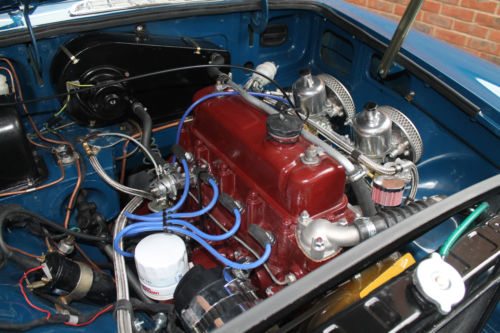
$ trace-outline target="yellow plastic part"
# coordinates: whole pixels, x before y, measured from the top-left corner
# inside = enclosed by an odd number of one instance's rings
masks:
[[[360,298],[364,298],[371,292],[394,277],[402,273],[409,267],[415,264],[415,260],[411,254],[407,253],[399,259],[390,267],[375,279],[360,292]]]

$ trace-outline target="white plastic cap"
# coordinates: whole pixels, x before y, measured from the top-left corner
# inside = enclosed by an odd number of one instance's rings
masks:
[[[156,300],[168,300],[173,298],[173,294],[178,283],[184,275],[189,269],[185,243],[179,236],[165,233],[158,233],[146,237],[140,241],[135,250],[135,261],[139,279],[141,283],[144,294],[149,297]]]

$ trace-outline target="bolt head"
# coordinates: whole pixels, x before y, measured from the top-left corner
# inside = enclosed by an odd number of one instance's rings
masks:
[[[314,245],[316,248],[320,248],[324,246],[325,245],[324,243],[324,239],[321,237],[316,237],[318,238],[314,239]]]
[[[194,157],[193,154],[189,153],[191,152],[186,152],[185,155],[186,160],[188,163],[192,163],[194,161]]]

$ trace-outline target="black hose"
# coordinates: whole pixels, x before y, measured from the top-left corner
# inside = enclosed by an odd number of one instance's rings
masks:
[[[132,109],[135,115],[139,118],[142,123],[143,128],[142,129],[143,134],[142,135],[141,143],[150,151],[151,144],[152,130],[152,119],[144,106],[139,102],[134,102],[132,105]]]
[[[104,237],[96,236],[74,231],[66,228],[58,223],[51,221],[33,212],[26,210],[18,205],[10,204],[5,205],[0,205],[0,221],[3,225],[5,219],[15,217],[27,217],[31,219],[23,222],[28,222],[32,223],[45,225],[47,228],[71,235],[78,239],[91,242],[110,242],[110,237]]]
[[[446,197],[444,196],[435,196],[412,202],[406,206],[386,208],[383,209],[375,215],[370,217],[370,219],[361,219],[355,220],[353,224],[358,230],[361,241],[368,239],[374,235],[383,231],[414,215],[428,207],[440,201]]]
[[[155,314],[161,312],[163,312],[167,314],[175,312],[174,311],[174,306],[173,304],[163,303],[157,303],[155,302],[151,303],[147,303],[143,302],[140,300],[135,298],[131,298],[130,301],[134,310],[141,311],[142,311]]]
[[[142,287],[137,277],[128,266],[125,266],[127,274],[127,278],[129,283],[130,288],[135,292],[138,298],[144,303],[155,303],[145,295],[142,290]],[[101,251],[111,260],[113,259],[113,254],[114,250],[112,246],[108,244],[100,247]]]
[[[66,322],[70,319],[68,315],[58,314],[52,314],[49,319],[45,318],[46,317],[36,319],[30,322],[26,323],[14,323],[0,322],[0,331],[25,331],[33,329],[39,327],[47,325],[57,324],[61,324]]]
[[[13,261],[25,270],[31,269],[40,265],[40,262],[33,258],[22,255],[10,250],[7,246],[6,242],[3,238],[3,229],[8,216],[14,211],[15,211],[21,207],[17,205],[2,205],[0,209],[0,268],[6,264],[9,259]]]
[[[66,304],[57,298],[37,290],[38,289],[34,289],[35,290],[32,290],[33,294],[54,304],[58,305],[62,308],[66,310],[70,313],[77,316],[81,316],[84,314],[83,313],[76,309]]]
[[[366,183],[363,178],[351,183],[352,189],[363,214],[366,217],[370,217],[377,214],[376,208],[371,196],[371,190],[367,183]]]
[[[208,75],[214,80],[218,80],[219,76],[224,74],[226,73],[221,72],[219,68],[217,67],[210,67],[207,69]],[[213,53],[211,57],[210,64],[213,65],[222,65],[225,63],[225,59],[219,54],[217,53]]]

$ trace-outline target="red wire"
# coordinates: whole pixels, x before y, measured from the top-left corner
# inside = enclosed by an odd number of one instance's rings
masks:
[[[101,315],[106,312],[112,309],[113,308],[113,304],[111,305],[97,313],[95,316],[88,321],[84,323],[80,323],[76,324],[67,322],[65,324],[69,326],[71,326],[78,327],[87,325],[91,323]]]
[[[33,272],[38,270],[43,269],[43,266],[40,266],[33,268],[24,273],[24,274],[19,281],[19,285],[24,298],[29,305],[33,308],[41,312],[47,313],[47,318],[46,316],[47,321],[50,318],[51,314],[49,311],[38,307],[31,303],[25,292],[23,285],[23,281],[27,276],[29,274]],[[90,324],[98,318],[99,316],[112,309],[114,305],[112,304],[110,305],[99,312],[93,317],[88,321],[84,323],[78,323],[76,324],[67,322],[63,323],[70,326],[78,327],[83,326]]]
[[[38,307],[31,303],[26,294],[23,285],[23,281],[27,276],[29,274],[35,271],[39,270],[43,268],[43,266],[39,266],[34,268],[33,268],[24,273],[24,274],[19,281],[19,285],[22,293],[27,303],[33,308],[41,312],[47,313],[47,315],[46,319],[49,319],[51,315],[51,314],[48,310],[42,309]]]

